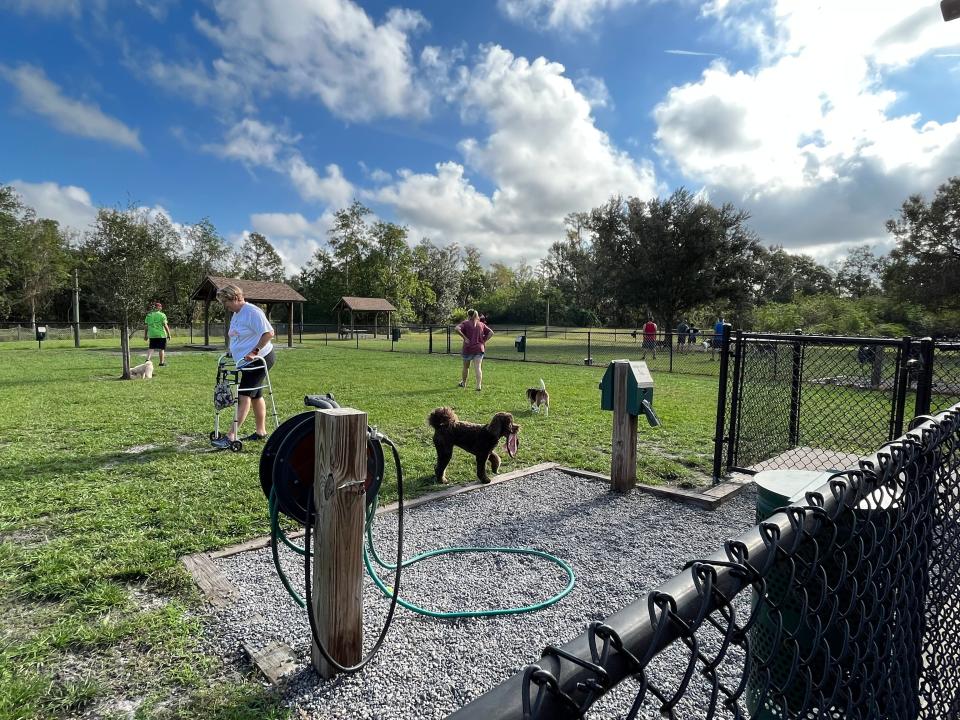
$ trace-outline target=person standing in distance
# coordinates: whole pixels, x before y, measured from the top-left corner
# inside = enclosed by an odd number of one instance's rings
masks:
[[[641,359],[646,360],[646,352],[649,348],[652,352],[653,359],[656,359],[656,342],[657,324],[649,317],[643,328],[642,356]]]
[[[482,362],[485,351],[485,343],[494,333],[485,323],[481,322],[477,311],[473,309],[468,309],[468,318],[456,326],[456,330],[463,340],[462,356],[463,364],[461,380],[457,386],[465,387],[471,362],[475,362],[476,390],[482,391]]]
[[[155,349],[159,351],[159,366],[165,366],[165,353],[167,341],[171,335],[167,317],[162,311],[162,304],[158,302],[153,302],[151,311],[146,315],[145,320],[144,340],[149,342],[146,358],[149,362]]]
[[[677,345],[678,353],[683,353],[686,345],[690,326],[685,319],[681,319],[677,327]]]
[[[722,316],[717,319],[714,328],[714,336],[711,345],[711,359],[715,359],[717,349],[722,346],[723,330],[725,322],[724,318]]]
[[[255,420],[255,432],[241,439],[245,441],[265,440],[266,436],[266,405],[263,395],[266,371],[273,367],[275,360],[272,339],[275,333],[264,313],[259,307],[245,301],[243,291],[237,285],[229,284],[218,290],[217,297],[226,310],[233,313],[228,333],[231,355],[238,367],[251,363],[255,366],[248,370],[242,370],[238,387],[238,399],[237,422],[226,436],[215,441],[216,445],[227,448],[234,439],[252,407]]]

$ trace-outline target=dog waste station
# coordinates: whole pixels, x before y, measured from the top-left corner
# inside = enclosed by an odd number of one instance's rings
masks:
[[[637,419],[642,413],[652,427],[660,426],[660,422],[653,410],[653,381],[645,362],[622,359],[610,362],[599,385],[601,392],[601,409],[614,411],[612,438],[611,488],[618,492],[627,492],[636,485],[637,441]]]

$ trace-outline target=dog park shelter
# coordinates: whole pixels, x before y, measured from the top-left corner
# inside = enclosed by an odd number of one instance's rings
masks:
[[[392,315],[397,309],[388,301],[384,298],[368,298],[343,296],[333,308],[337,314],[338,334],[342,335],[349,332],[352,336],[355,332],[355,313],[373,313],[373,336],[377,337],[377,321],[380,313],[386,313],[386,320],[387,334],[389,335],[391,325]],[[349,311],[349,326],[345,327],[342,322],[342,312],[345,310]]]
[[[210,307],[211,303],[216,300],[217,292],[228,284],[234,284],[242,290],[246,301],[265,306],[265,311],[269,318],[272,307],[279,304],[288,308],[287,321],[287,343],[290,348],[293,344],[294,306],[299,304],[301,312],[301,322],[303,317],[303,303],[307,300],[289,285],[283,283],[249,280],[216,276],[207,276],[191,296],[191,300],[204,303],[204,345],[209,347]],[[224,343],[228,345],[229,312],[224,322]]]

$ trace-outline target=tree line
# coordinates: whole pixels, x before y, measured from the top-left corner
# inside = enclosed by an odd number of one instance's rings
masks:
[[[250,233],[235,250],[207,218],[186,226],[174,225],[166,215],[138,207],[100,208],[92,226],[81,233],[69,231],[25,206],[12,187],[0,186],[0,319],[69,321],[74,272],[79,280],[82,320],[140,323],[148,301],[161,300],[172,324],[183,325],[200,319],[189,296],[207,274],[288,282],[307,298],[306,323],[331,322],[333,306],[341,296],[385,297],[398,308],[401,322],[441,324],[461,319],[469,306],[482,310],[493,323],[636,327],[651,316],[662,328],[673,328],[682,320],[709,327],[720,314],[746,329],[873,334],[960,335],[960,177],[952,177],[939,187],[931,201],[914,194],[884,226],[895,244],[890,254],[878,256],[866,245],[856,247],[842,260],[827,267],[809,256],[766,245],[749,226],[749,213],[730,204],[716,205],[682,187],[668,197],[645,200],[615,196],[599,207],[566,216],[563,234],[539,263],[485,263],[479,248],[454,244],[439,246],[426,237],[413,244],[407,227],[379,219],[358,201],[337,211],[326,242],[297,273],[287,275],[280,255],[263,234]]]

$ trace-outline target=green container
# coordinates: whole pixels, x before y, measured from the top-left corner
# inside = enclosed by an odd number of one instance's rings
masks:
[[[819,628],[826,628],[823,637],[831,658],[839,659],[844,651],[844,629],[830,613],[830,604],[816,612],[803,605],[803,594],[791,586],[790,563],[784,560],[775,564],[766,577],[766,599],[750,632],[752,661],[745,694],[748,710],[758,720],[788,720],[817,716],[824,710],[828,717],[838,717],[836,708],[805,708],[806,683],[801,680],[786,686],[796,656],[809,658],[815,650],[822,654],[825,649],[813,647]],[[835,539],[842,547],[850,536],[863,530],[862,522],[871,519],[877,534],[870,537],[875,544],[871,556],[891,564],[899,545],[922,544],[922,538],[898,540],[898,534],[904,526],[899,488],[895,487],[876,491],[864,499],[834,527],[821,529],[822,548]],[[754,477],[758,488],[757,522],[765,521],[779,507],[802,500],[805,494],[825,485],[834,472],[788,471],[763,471]],[[798,551],[799,564],[817,563],[825,576],[837,584],[831,589],[837,596],[837,607],[850,605],[851,593],[864,588],[875,569],[875,562],[867,562],[852,570],[842,564],[843,552],[815,556],[814,543],[805,543]],[[881,633],[893,638],[895,617],[880,605],[883,599],[874,593],[866,593],[858,608],[865,618],[887,617],[891,627]],[[885,717],[882,697],[863,697],[863,717]],[[848,655],[834,669],[847,682],[863,674],[863,668],[854,665]],[[758,672],[757,663],[768,660],[770,687],[765,692],[767,673]],[[794,637],[792,641],[777,633],[778,625]],[[927,562],[921,561],[915,571],[922,574]],[[752,598],[753,608],[760,602],[755,589]],[[855,628],[860,620],[853,616],[849,621]],[[913,584],[922,585],[922,577],[916,577]],[[886,522],[879,522],[878,514],[886,515]],[[816,587],[805,586],[816,595]],[[917,683],[920,678],[911,678],[908,682]],[[779,617],[773,606],[780,608]]]
[[[757,489],[756,523],[760,523],[770,517],[776,509],[802,499],[808,491],[815,490],[825,484],[833,473],[828,472],[797,470],[770,470],[757,473],[753,479]]]
[[[767,601],[760,608],[756,622],[750,632],[752,664],[745,694],[749,713],[756,713],[756,720],[786,720],[802,708],[805,694],[803,683],[797,683],[781,696],[787,707],[787,714],[783,712],[782,704],[771,703],[769,693],[764,693],[766,674],[757,670],[756,663],[772,657],[769,672],[770,684],[779,687],[785,686],[796,653],[806,657],[812,649],[814,618],[805,617],[801,598],[798,593],[791,593],[789,563],[781,562],[772,568],[766,579]],[[757,523],[767,520],[776,509],[803,499],[806,493],[824,485],[833,474],[829,472],[794,470],[761,471],[754,478],[758,491],[756,514]],[[783,629],[798,636],[798,644],[784,642],[782,635],[778,638],[777,627],[782,622]],[[754,609],[760,600],[755,589],[751,601]],[[771,608],[771,603],[780,608],[779,617]]]

